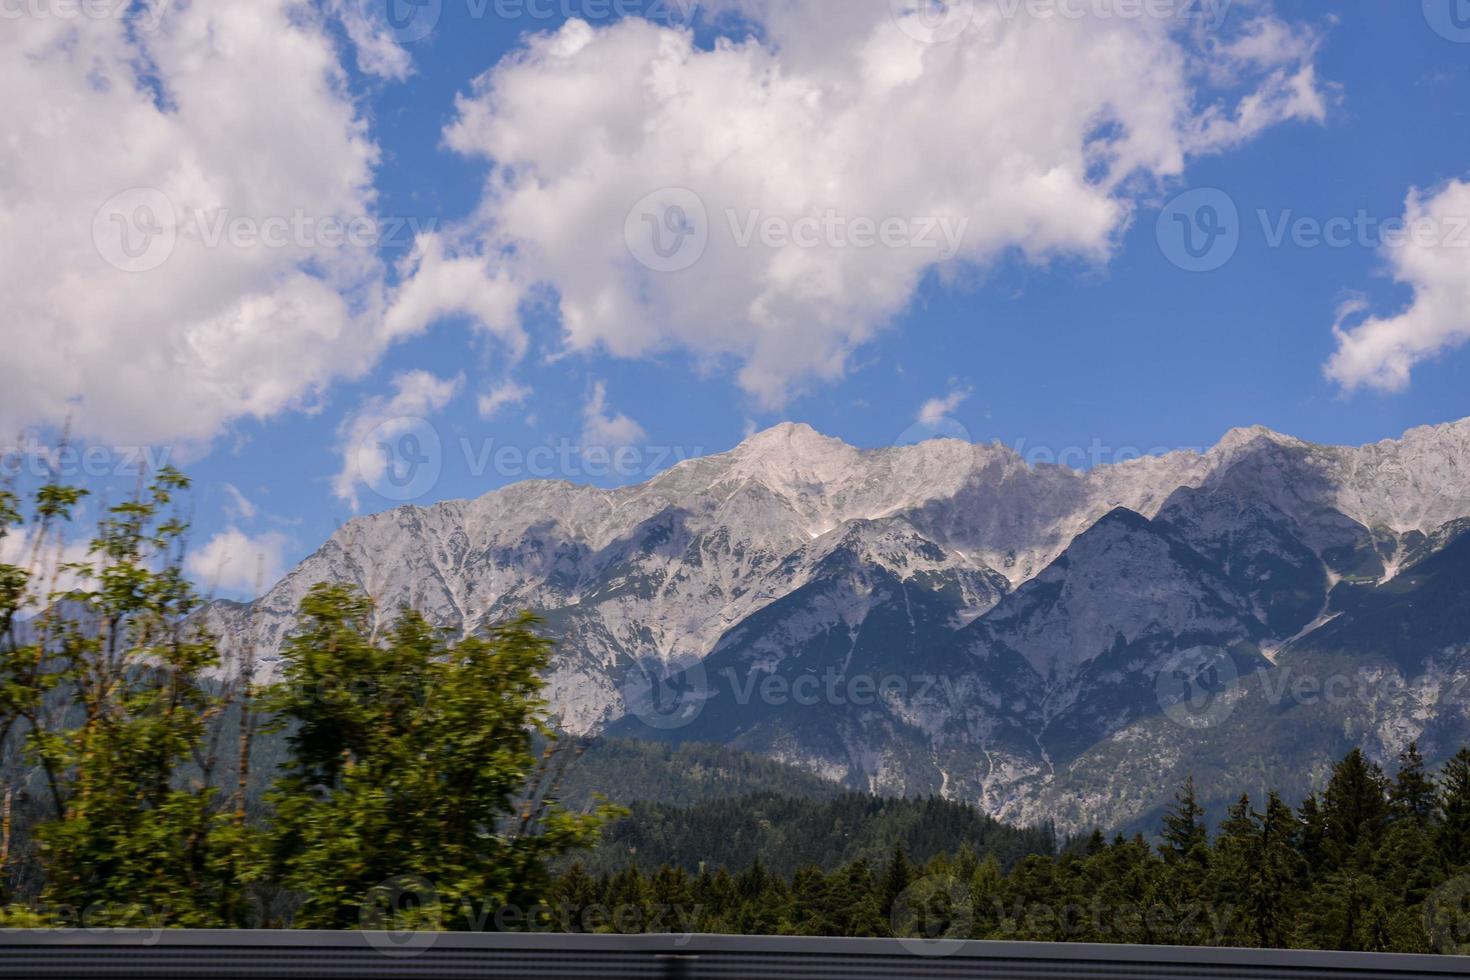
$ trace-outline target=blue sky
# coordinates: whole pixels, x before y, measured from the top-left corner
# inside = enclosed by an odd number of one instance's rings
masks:
[[[438,441],[437,477],[408,489],[415,503],[475,495],[532,474],[607,485],[634,481],[684,456],[725,450],[751,430],[792,418],[863,447],[909,438],[927,402],[948,431],[1001,441],[1041,460],[1068,447],[1111,459],[1130,450],[1210,446],[1231,426],[1260,424],[1319,442],[1361,443],[1470,414],[1468,324],[1453,318],[1456,260],[1470,278],[1470,232],[1457,219],[1470,195],[1470,28],[1448,19],[1454,4],[1235,2],[1222,23],[1197,32],[1144,26],[1128,43],[1162,63],[1182,58],[1174,78],[1191,119],[1140,145],[1108,142],[1107,127],[1139,129],[1153,116],[1127,103],[1140,90],[1129,78],[1101,82],[1121,119],[1043,135],[1027,120],[1044,115],[1063,127],[1081,97],[1097,43],[1079,29],[1053,42],[1058,56],[985,75],[985,35],[924,42],[900,28],[902,2],[855,27],[779,13],[780,0],[700,12],[689,52],[662,68],[693,92],[694,104],[652,109],[626,95],[664,77],[640,61],[657,33],[612,35],[620,19],[594,0],[444,1],[399,11],[409,28],[395,33],[377,4],[268,2],[336,60],[339,82],[301,92],[284,62],[237,93],[228,72],[189,76],[187,51],[156,51],[156,75],[134,80],[159,114],[173,111],[165,92],[209,90],[197,120],[184,97],[158,155],[113,178],[116,191],[139,186],[151,168],[176,207],[184,188],[280,184],[310,211],[319,194],[336,215],[354,202],[434,234],[473,283],[432,277],[405,231],[359,260],[381,270],[292,263],[349,297],[344,325],[322,354],[307,345],[312,331],[238,315],[225,321],[282,339],[279,370],[310,362],[301,378],[266,384],[272,365],[263,346],[245,347],[251,384],[211,381],[179,408],[133,421],[127,410],[90,405],[83,361],[48,372],[22,356],[0,397],[0,421],[53,436],[62,403],[84,443],[169,446],[195,479],[195,535],[218,565],[255,549],[278,570],[313,550],[341,521],[396,505],[404,495],[344,472],[378,423],[407,413],[428,419],[432,432],[390,422],[385,439],[395,448]],[[693,188],[717,237],[727,209],[746,205],[787,220],[783,199],[851,218],[955,214],[967,221],[964,250],[955,259],[888,258],[883,249],[834,251],[829,241],[796,258],[795,287],[780,262],[790,246],[757,247],[761,261],[714,243],[690,268],[601,278],[594,246],[569,263],[556,244],[626,237],[594,216],[638,206],[581,197],[632,186]],[[1031,192],[998,176],[1027,158],[1099,138],[1120,159],[1053,200],[1010,202]],[[13,309],[40,309],[58,344],[84,352],[73,309],[54,311],[71,261],[61,245],[44,275],[56,277],[44,295],[12,281]],[[1184,228],[1209,218],[1189,203],[1227,201],[1238,215],[1226,221],[1210,271],[1188,272],[1174,263]],[[891,92],[843,103],[859,74],[907,73],[917,118],[894,120]],[[1416,187],[1434,229],[1423,249],[1382,245],[1381,223],[1402,217]],[[253,103],[306,106],[343,132],[303,143],[291,119],[255,122]],[[150,297],[183,295],[183,251],[123,284]],[[831,131],[791,122],[804,103],[769,92],[799,82],[834,102]],[[1367,318],[1377,325],[1379,342],[1336,362],[1338,314],[1349,334]],[[122,64],[131,44],[180,45],[164,21],[153,37],[98,37],[99,49]],[[158,337],[158,349],[197,352],[215,330]],[[1311,243],[1313,228],[1336,219],[1359,223],[1338,244]],[[683,6],[624,4],[681,26]],[[78,187],[78,206],[94,210],[109,184]],[[522,395],[486,412],[481,398],[511,385]],[[246,274],[199,265],[190,274],[218,274],[222,291]],[[1212,197],[1187,197],[1183,225],[1172,217],[1179,194],[1212,188]],[[117,362],[151,349],[148,336],[108,356]],[[1414,350],[1404,379],[1386,367],[1396,352]],[[679,136],[628,136],[701,119]],[[729,140],[730,157],[696,161],[703,148]],[[217,583],[238,595],[250,587],[237,569]],[[577,450],[623,453],[615,470]],[[934,49],[972,47],[972,58],[944,60]],[[505,190],[501,156],[522,153]],[[403,299],[416,276],[425,280],[418,305]],[[591,23],[579,35],[563,23],[576,12]],[[574,85],[576,74],[606,72],[598,85]],[[783,180],[818,190],[783,198]],[[194,184],[170,181],[201,159]],[[234,159],[215,144],[241,132]],[[195,315],[194,304],[154,311],[175,317]],[[329,193],[333,173],[361,174]],[[721,37],[740,52],[716,62]],[[526,39],[550,31],[562,48]],[[584,137],[609,119],[605,142]],[[91,481],[125,487],[126,474]]]

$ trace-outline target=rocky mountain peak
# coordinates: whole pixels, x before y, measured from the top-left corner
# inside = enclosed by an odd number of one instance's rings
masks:
[[[945,439],[861,450],[800,423],[785,423],[753,435],[728,452],[685,461],[641,484],[608,490],[549,480],[515,484],[470,500],[404,507],[354,520],[254,604],[212,606],[211,625],[227,644],[254,646],[261,673],[274,674],[301,598],[318,581],[352,582],[387,612],[408,604],[438,624],[467,634],[527,608],[541,614],[560,645],[547,678],[547,698],[561,726],[579,735],[633,722],[621,688],[630,670],[697,664],[716,677],[720,671],[854,672],[914,679],[909,701],[753,716],[744,704],[708,716],[701,737],[735,742],[887,792],[971,793],[994,814],[1034,820],[1059,778],[1052,765],[1158,710],[1151,676],[1184,644],[1298,650],[1326,623],[1352,624],[1333,603],[1341,581],[1360,591],[1413,582],[1416,565],[1446,547],[1445,524],[1470,517],[1470,425],[1470,421],[1411,430],[1402,438],[1357,448],[1314,445],[1259,426],[1231,430],[1208,452],[1181,451],[1077,468],[1026,458],[1004,446]],[[1400,636],[1396,620],[1377,625],[1375,636]],[[1402,602],[1382,615],[1408,615]]]
[[[755,478],[777,491],[804,492],[828,489],[845,481],[860,464],[861,452],[841,440],[823,435],[807,424],[787,422],[752,435],[729,453],[731,478]]]
[[[1234,428],[1226,433],[1211,451],[1211,455],[1222,456],[1230,456],[1244,449],[1260,446],[1265,444],[1306,446],[1302,441],[1278,432],[1260,424]]]

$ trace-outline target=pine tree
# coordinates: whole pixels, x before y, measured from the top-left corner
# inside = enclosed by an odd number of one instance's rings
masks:
[[[607,887],[603,904],[609,917],[608,924],[613,932],[621,934],[638,933],[644,931],[650,918],[651,902],[648,881],[636,864],[632,865],[612,877]]]
[[[758,854],[746,869],[738,874],[734,880],[735,890],[739,899],[744,902],[754,901],[762,895],[770,884],[770,876],[761,860]]]
[[[598,903],[599,897],[598,882],[586,871],[582,862],[577,860],[556,881],[550,890],[550,901],[553,911],[553,921],[555,928],[561,931],[575,933],[587,931],[593,926],[587,919],[588,910]]]
[[[1003,894],[1004,878],[999,864],[994,855],[987,855],[984,861],[979,863],[969,878],[969,887],[971,906],[974,911],[975,922],[972,928],[971,938],[981,939],[993,937],[999,925]]]
[[[898,844],[894,847],[882,878],[879,890],[879,910],[884,917],[892,916],[895,902],[909,886],[915,877],[913,870],[902,844]]]
[[[1256,879],[1253,863],[1260,833],[1258,817],[1252,809],[1248,796],[1242,795],[1228,811],[1213,844],[1209,863],[1208,894],[1215,907],[1227,913],[1224,940],[1226,945],[1252,945],[1256,938],[1250,911]]]
[[[1299,824],[1291,809],[1284,804],[1276,792],[1269,793],[1266,810],[1259,815],[1260,841],[1252,854],[1253,873],[1248,905],[1258,945],[1265,948],[1281,948],[1287,946],[1293,931],[1297,893],[1305,879],[1305,863],[1298,850]]]
[[[1350,867],[1326,874],[1310,892],[1304,904],[1306,912],[1299,926],[1297,941],[1310,948],[1363,951],[1370,942],[1371,915],[1373,906],[1373,880]]]
[[[1324,850],[1331,866],[1337,868],[1351,866],[1361,869],[1369,865],[1373,848],[1377,847],[1388,824],[1387,782],[1380,768],[1367,760],[1359,749],[1353,749],[1334,769],[1323,797]]]
[[[1201,915],[1206,886],[1206,876],[1211,857],[1208,831],[1203,809],[1197,801],[1195,784],[1192,775],[1176,793],[1173,803],[1166,808],[1162,821],[1159,846],[1161,867],[1156,870],[1154,886],[1157,899],[1156,925],[1168,941],[1188,944],[1200,941]]]
[[[1029,854],[1006,874],[994,850],[979,859],[963,845],[954,858],[939,850],[915,865],[907,847],[892,847],[881,876],[862,858],[826,874],[814,865],[796,869],[789,884],[758,859],[734,877],[702,871],[688,890],[707,913],[699,921],[705,931],[848,936],[967,934],[972,938],[1333,948],[1425,952],[1446,940],[1441,918],[1457,910],[1442,907],[1432,914],[1425,904],[1447,878],[1434,848],[1444,829],[1423,819],[1437,810],[1433,792],[1426,801],[1421,763],[1410,749],[1392,785],[1358,754],[1349,754],[1334,769],[1324,804],[1309,796],[1296,813],[1273,790],[1259,812],[1244,795],[1230,809],[1211,842],[1200,843],[1199,825],[1186,815],[1199,811],[1190,785],[1181,790],[1157,854],[1140,834],[1106,841],[1098,832],[1070,838],[1058,855]],[[905,825],[905,842],[946,839],[957,829],[939,801],[923,801],[916,821]],[[680,895],[676,870],[659,869],[646,890],[656,909],[662,896]],[[636,873],[623,871],[603,893],[610,904],[642,894]],[[879,812],[883,801],[845,802],[845,827],[861,826],[860,812]],[[1334,832],[1359,839],[1335,856],[1328,853]],[[554,893],[567,894],[579,873],[569,872]],[[742,804],[727,800],[729,819]],[[771,800],[759,803],[761,814],[771,813]],[[1470,761],[1468,751],[1454,765]]]
[[[966,882],[970,881],[980,863],[975,852],[968,840],[962,843],[960,848],[956,855],[953,870],[954,875]]]
[[[1191,860],[1202,864],[1207,856],[1208,835],[1203,808],[1197,803],[1194,778],[1191,774],[1176,795],[1174,801],[1165,811],[1161,836],[1161,852],[1165,859],[1171,861]]]
[[[1470,867],[1470,747],[1463,747],[1446,763],[1440,775],[1442,820],[1435,837],[1436,848],[1447,867],[1456,872]]]
[[[686,922],[694,912],[694,906],[688,873],[683,869],[663,864],[650,880],[648,890],[651,910],[659,923],[656,931],[665,932],[680,931],[681,923]]]
[[[792,904],[788,923],[791,934],[802,936],[822,936],[835,934],[836,925],[826,918],[829,883],[819,867],[812,866],[800,868],[793,877],[792,888]]]
[[[1440,816],[1440,800],[1435,782],[1427,775],[1416,744],[1412,743],[1400,756],[1400,767],[1389,793],[1391,823],[1375,856],[1375,870],[1388,902],[1400,910],[1421,905],[1439,883],[1443,863],[1435,851],[1435,835]],[[1425,938],[1419,924],[1384,909],[1384,926],[1389,937],[1382,949],[1412,949],[1424,946]]]
[[[1437,790],[1434,781],[1426,774],[1423,760],[1419,752],[1417,743],[1412,742],[1399,757],[1400,765],[1389,794],[1390,810],[1394,820],[1412,820],[1426,827],[1437,819],[1439,810]]]
[[[738,904],[733,880],[724,867],[720,867],[713,873],[703,870],[695,881],[692,889],[694,898],[702,913],[702,930],[716,933],[734,931],[734,913]]]
[[[1304,799],[1298,810],[1298,816],[1300,827],[1300,851],[1310,872],[1316,873],[1326,865],[1326,857],[1324,839],[1326,831],[1324,817],[1316,794],[1311,794]]]

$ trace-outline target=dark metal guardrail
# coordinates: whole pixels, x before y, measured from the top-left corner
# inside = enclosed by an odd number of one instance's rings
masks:
[[[1470,977],[1470,957],[1118,945],[677,935],[599,935],[188,930],[166,931],[0,930],[0,977],[55,978],[208,978],[214,980],[237,978],[490,978],[494,980],[747,980],[917,980],[931,978],[999,978],[1003,980],[1125,978],[1276,980],[1424,980],[1430,978]]]

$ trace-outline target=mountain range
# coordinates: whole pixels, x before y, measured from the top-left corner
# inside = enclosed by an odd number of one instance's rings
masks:
[[[403,507],[351,521],[254,603],[215,602],[209,619],[235,658],[251,645],[259,672],[274,674],[300,598],[318,581],[354,583],[374,598],[381,616],[407,605],[463,635],[527,608],[541,614],[558,647],[545,689],[556,724],[571,733],[719,743],[761,754],[861,791],[967,800],[1007,822],[1127,828],[1149,824],[1187,773],[1215,803],[1263,785],[1306,793],[1345,750],[1357,745],[1388,765],[1412,739],[1432,762],[1470,738],[1470,418],[1363,447],[1320,446],[1258,427],[1233,430],[1208,452],[1181,451],[1079,470],[1029,462],[1005,446],[942,439],[866,451],[790,422],[752,436],[732,451],[682,462],[639,485],[610,490],[546,480],[516,484],[472,500]]]

